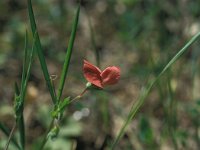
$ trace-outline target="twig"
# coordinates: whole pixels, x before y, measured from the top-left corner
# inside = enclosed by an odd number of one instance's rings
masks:
[[[4,150],[8,150],[9,145],[12,137],[15,129],[16,127],[16,122],[15,122],[9,135],[9,137],[5,147]]]

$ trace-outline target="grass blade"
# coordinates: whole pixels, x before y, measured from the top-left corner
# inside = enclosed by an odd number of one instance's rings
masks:
[[[16,81],[14,85],[15,91],[15,95],[17,96],[21,95],[20,94],[19,88],[18,85]]]
[[[33,45],[31,50],[27,50],[29,49],[25,50],[27,51],[27,56],[26,60],[28,61],[24,62],[25,63],[29,64],[27,65],[27,69],[25,73],[24,72],[25,76],[24,74],[25,77],[22,82],[23,83],[22,85],[22,89],[20,94],[21,98],[21,101],[24,103],[25,96],[28,82],[30,75],[31,68],[33,60],[34,49],[35,47],[36,41],[35,37],[34,40]],[[23,66],[25,65],[24,63]]]
[[[18,124],[20,139],[20,143],[22,150],[26,149],[25,148],[25,132],[24,121],[24,117],[22,114],[18,119],[17,124]]]
[[[24,108],[25,95],[26,95],[27,86],[30,75],[31,66],[32,66],[34,50],[35,46],[35,37],[34,40],[33,45],[31,50],[27,50],[29,49],[26,47],[25,48],[25,54],[24,59],[25,61],[23,63],[23,70],[21,86],[22,87],[20,95],[20,99],[21,105],[19,109],[19,114],[16,114],[17,118],[18,119],[16,119],[19,130],[20,138],[20,142],[22,150],[26,149],[25,148],[25,133],[24,118],[23,114]],[[17,95],[17,92],[16,93]]]
[[[137,112],[141,106],[142,106],[145,101],[146,98],[149,94],[152,88],[157,82],[162,75],[177,61],[188,48],[192,44],[200,37],[200,32],[193,36],[193,37],[185,46],[178,51],[178,52],[168,63],[159,74],[154,80],[150,80],[147,85],[147,86],[143,88],[137,101],[133,104],[128,116],[122,127],[119,132],[111,147],[113,150],[118,143],[120,139],[121,139],[125,132],[125,130],[128,125],[134,117]]]
[[[32,32],[33,36],[35,33],[36,43],[36,48],[39,59],[41,65],[45,80],[46,80],[47,86],[49,90],[52,100],[55,105],[56,102],[56,98],[53,87],[51,83],[50,77],[47,67],[44,55],[43,53],[41,44],[38,32],[37,33],[37,28],[36,26],[34,14],[33,12],[31,0],[27,0],[28,2],[28,10],[29,16]]]
[[[77,29],[78,22],[79,18],[80,8],[80,4],[79,4],[76,14],[73,24],[71,33],[68,46],[66,54],[65,60],[62,71],[61,76],[60,83],[59,81],[58,96],[58,100],[59,102],[62,95],[62,93],[64,86],[65,81],[69,66],[71,56],[74,43],[76,33]]]
[[[28,41],[28,37],[27,30],[25,34],[25,39],[24,52],[23,68],[22,73],[21,85],[21,89],[20,89],[22,92],[22,85],[24,84],[25,78],[25,74],[27,67],[26,63],[27,65],[26,61],[27,63],[27,51]]]
[[[23,79],[22,81],[22,85],[21,96],[20,94],[21,98],[22,106],[21,110],[21,114],[18,119],[17,121],[20,135],[20,141],[22,149],[25,149],[25,135],[24,118],[23,114],[24,106],[24,101],[27,87],[28,79],[29,81],[31,66],[33,61],[33,57],[35,42],[35,38],[34,41],[33,46],[31,51],[26,50],[27,48],[24,50],[27,51],[27,55],[25,55],[26,59],[25,57],[26,62],[23,63],[28,63],[27,69],[25,73],[24,71],[24,75],[21,75],[25,77],[21,79]],[[22,65],[25,66],[25,64]],[[26,76],[25,74],[26,72]]]

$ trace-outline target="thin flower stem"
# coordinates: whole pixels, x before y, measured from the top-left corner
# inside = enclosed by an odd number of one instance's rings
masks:
[[[88,88],[85,88],[82,93],[77,96],[74,98],[68,103],[70,103],[74,102],[74,101],[79,99],[86,93],[87,89]]]
[[[4,150],[8,150],[9,145],[13,135],[14,131],[16,127],[16,122],[15,122],[10,133],[6,146],[5,146]]]

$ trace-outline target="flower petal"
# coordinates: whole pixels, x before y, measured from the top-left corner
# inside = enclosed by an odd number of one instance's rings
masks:
[[[84,61],[83,70],[84,76],[87,80],[88,81],[92,83],[93,84],[98,87],[103,88],[102,84],[101,75],[100,77],[101,71],[98,67],[97,67],[85,60]]]
[[[118,82],[120,78],[120,69],[118,67],[114,66],[110,67],[108,67],[101,73],[102,83],[103,86],[108,85],[116,84]]]

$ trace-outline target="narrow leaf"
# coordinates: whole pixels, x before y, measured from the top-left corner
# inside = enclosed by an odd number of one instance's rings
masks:
[[[15,81],[15,92],[16,96],[19,96],[20,94],[19,88],[17,83]]]
[[[25,79],[25,75],[27,67],[26,63],[27,65],[26,61],[27,63],[27,56],[28,56],[27,52],[28,48],[27,49],[28,43],[28,35],[26,30],[25,39],[24,51],[24,55],[23,66],[22,73],[21,86],[21,91],[23,87],[22,86],[24,83]]]
[[[21,146],[22,150],[26,149],[25,148],[25,129],[23,112],[24,110],[24,104],[25,98],[27,87],[28,81],[30,76],[30,72],[33,60],[33,56],[35,44],[35,37],[34,40],[33,45],[31,50],[28,50],[27,45],[25,48],[25,56],[23,57],[27,57],[24,59],[23,66],[22,82],[21,87],[22,88],[21,91],[20,96],[17,96],[15,100],[15,106],[17,106],[15,111],[16,113],[16,121],[19,129],[20,141]],[[24,67],[25,66],[27,67]]]
[[[56,101],[56,97],[54,92],[53,87],[50,80],[50,76],[48,71],[45,59],[42,49],[41,43],[40,40],[35,21],[34,13],[33,12],[31,0],[28,0],[28,10],[29,16],[32,32],[33,36],[35,32],[36,44],[36,48],[37,52],[40,62],[44,76],[45,80],[46,80],[47,86],[49,90],[52,100],[55,105]]]
[[[20,143],[22,150],[26,149],[25,148],[25,130],[24,121],[24,117],[22,114],[18,119],[17,123],[18,123],[19,132],[20,138]]]
[[[59,84],[58,95],[57,99],[58,97],[58,100],[59,102],[62,94],[62,93],[66,77],[66,74],[67,76],[70,61],[73,47],[76,33],[77,29],[78,22],[79,18],[80,8],[80,4],[79,4],[76,14],[75,18],[73,23],[72,30],[69,41],[69,43],[66,54],[65,60],[62,71],[61,76],[60,82]]]
[[[18,122],[20,137],[20,142],[23,150],[24,148],[25,150],[25,131],[24,122],[23,109],[24,103],[27,87],[28,82],[30,75],[31,68],[33,60],[34,48],[35,48],[36,40],[34,36],[34,38],[33,45],[31,50],[27,51],[28,54],[26,55],[30,57],[27,57],[27,64],[28,64],[24,81],[22,87],[23,87],[21,93],[21,100],[22,104],[21,111],[21,115],[19,117]]]
[[[145,100],[149,94],[152,88],[157,82],[162,75],[177,61],[188,48],[189,47],[200,37],[200,32],[199,32],[188,42],[187,43],[183,48],[178,51],[178,52],[168,63],[159,74],[154,80],[150,80],[147,85],[143,88],[137,101],[133,104],[131,109],[126,120],[123,125],[118,134],[111,147],[111,150],[113,150],[118,143],[120,139],[121,139],[125,132],[126,128],[131,121],[133,119],[137,112],[141,107],[144,104]]]
[[[25,76],[23,83],[21,92],[20,97],[21,95],[22,102],[24,102],[24,100],[26,92],[28,82],[30,75],[31,68],[33,60],[34,48],[35,48],[36,40],[34,36],[34,40],[33,43],[32,48],[31,50],[27,50],[28,55],[27,53],[27,55],[30,57],[27,57],[27,62],[25,62],[29,65],[27,65],[27,69],[25,73],[24,72]]]

